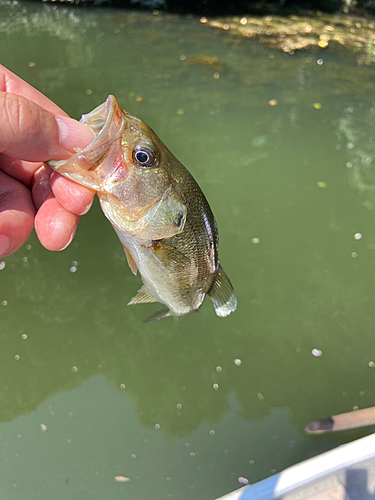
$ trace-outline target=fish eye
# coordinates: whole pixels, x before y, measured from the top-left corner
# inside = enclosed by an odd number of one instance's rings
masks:
[[[148,168],[152,167],[155,163],[157,158],[157,154],[151,146],[144,144],[140,143],[135,146],[133,151],[132,156],[134,163],[138,166],[144,168]]]

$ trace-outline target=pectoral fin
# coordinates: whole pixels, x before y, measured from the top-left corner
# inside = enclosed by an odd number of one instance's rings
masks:
[[[190,259],[174,246],[168,243],[164,238],[163,240],[157,240],[153,241],[153,245],[151,247],[147,247],[151,251],[153,255],[166,270],[174,271],[182,268],[183,269],[188,267],[190,263]]]
[[[210,297],[217,315],[221,317],[225,317],[235,310],[237,306],[237,299],[232,285],[228,277],[220,264],[219,265],[212,277],[213,279],[211,286],[207,293]]]
[[[157,203],[141,218],[131,222],[127,221],[125,231],[144,241],[151,240],[159,240],[171,237],[182,232],[186,221],[187,211],[186,205],[179,195],[170,188],[168,188],[165,193],[162,199]],[[113,203],[113,199],[109,200]]]
[[[137,275],[137,271],[138,269],[137,265],[132,256],[128,248],[124,245],[123,246],[128,264],[131,270],[134,275]]]
[[[135,297],[133,297],[129,303],[126,305],[131,305],[143,303],[147,303],[158,302],[158,300],[153,297],[148,291],[144,285],[143,285]]]

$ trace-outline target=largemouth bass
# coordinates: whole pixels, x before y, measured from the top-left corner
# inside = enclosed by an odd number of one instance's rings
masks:
[[[168,307],[167,312],[160,314],[157,318],[172,315],[180,316],[198,309],[201,305],[206,294],[210,296],[217,315],[223,317],[228,315],[236,309],[237,301],[232,285],[219,262],[217,225],[206,198],[190,173],[175,157],[148,125],[138,118],[120,109],[114,96],[109,96],[106,102],[81,118],[81,122],[86,123],[97,135],[90,145],[67,160],[47,162],[52,168],[69,179],[96,190],[104,213],[111,223],[123,245],[129,266],[134,274],[139,270],[144,284],[128,305],[159,301]]]

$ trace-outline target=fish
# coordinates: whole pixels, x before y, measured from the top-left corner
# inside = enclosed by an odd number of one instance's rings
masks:
[[[237,300],[233,287],[219,260],[219,241],[217,225],[210,207],[203,193],[192,175],[175,157],[151,128],[143,121],[120,108],[114,96],[110,95],[105,102],[89,113],[83,115],[80,121],[90,127],[95,134],[93,141],[83,150],[79,150],[67,160],[53,159],[46,163],[56,171],[75,182],[88,187],[96,191],[104,214],[109,220],[123,245],[128,264],[133,274],[140,273],[144,285],[127,305],[156,302],[164,304],[167,308],[150,319],[158,319],[169,316],[181,316],[199,309],[208,294],[219,317],[226,317],[237,308]]]

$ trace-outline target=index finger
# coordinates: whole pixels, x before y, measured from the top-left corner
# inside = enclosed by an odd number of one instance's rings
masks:
[[[0,92],[5,92],[19,95],[35,103],[54,114],[68,116],[63,110],[41,93],[2,65],[0,65]]]

